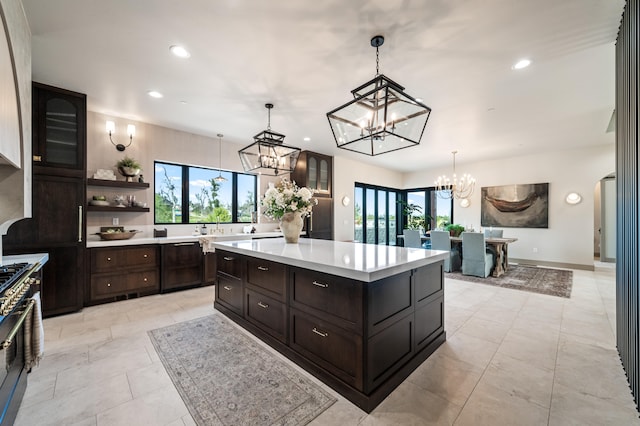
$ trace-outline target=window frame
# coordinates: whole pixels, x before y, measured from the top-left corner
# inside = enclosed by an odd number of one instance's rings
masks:
[[[210,224],[216,222],[190,222],[189,200],[190,196],[189,189],[189,168],[195,168],[204,169],[219,172],[218,168],[187,164],[176,163],[165,161],[154,160],[154,191],[153,195],[154,199],[154,225],[191,224]],[[157,187],[157,181],[155,178],[155,170],[157,165],[167,165],[181,168],[181,186],[182,194],[181,203],[182,201],[181,210],[182,214],[180,222],[158,222],[155,209],[155,199]],[[257,211],[258,197],[257,188],[258,190],[258,176],[254,174],[231,171],[223,171],[226,173],[231,173],[232,177],[231,182],[232,186],[231,193],[231,222],[223,222],[226,223],[251,223],[251,221],[242,222],[238,221],[238,175],[252,176],[253,180],[253,186],[254,200],[253,211]]]

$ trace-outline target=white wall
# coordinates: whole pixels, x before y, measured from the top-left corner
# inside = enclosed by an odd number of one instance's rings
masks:
[[[2,264],[2,241],[1,237],[12,223],[24,217],[31,217],[32,212],[31,195],[32,156],[31,141],[31,35],[27,20],[20,0],[0,0],[0,5],[5,18],[14,61],[17,93],[21,118],[21,153],[21,169],[8,165],[0,165],[0,264]],[[6,93],[0,93],[0,97],[5,97]],[[0,24],[0,32],[5,30]],[[12,77],[10,84],[15,84]]]
[[[458,174],[469,173],[477,180],[475,193],[470,197],[471,205],[467,209],[461,208],[457,202],[454,205],[454,222],[473,224],[477,228],[480,223],[480,188],[484,186],[537,183],[549,182],[549,229],[505,228],[505,236],[518,238],[517,242],[509,246],[509,254],[511,258],[531,260],[538,263],[550,262],[568,264],[592,268],[593,262],[594,187],[601,177],[606,175],[615,169],[615,154],[613,145],[608,145],[581,149],[560,151],[474,163],[456,164]],[[451,168],[443,168],[410,173],[405,176],[404,188],[424,187],[426,182],[432,182],[435,176],[443,174],[451,175]],[[567,194],[574,191],[582,195],[583,201],[576,205],[569,205],[564,200]]]
[[[231,171],[243,171],[237,150],[249,144],[250,140],[232,142],[222,137],[222,160],[219,164],[218,138],[212,138],[149,124],[89,111],[87,118],[87,175],[92,178],[97,169],[113,169],[119,180],[125,179],[117,173],[115,164],[126,155],[135,159],[141,163],[143,179],[151,185],[149,189],[132,190],[102,187],[88,187],[87,198],[99,194],[106,195],[111,203],[115,195],[135,195],[137,201],[144,202],[153,207],[154,195],[154,161],[162,161],[208,167]],[[135,213],[129,212],[117,213],[87,212],[87,229],[89,234],[96,231],[99,226],[112,226],[112,217],[118,217],[120,226],[130,229],[140,229],[150,234],[154,226],[153,208],[149,213]],[[116,127],[113,136],[114,143],[128,144],[126,130],[127,124],[135,124],[136,134],[131,145],[123,152],[119,152],[110,141],[105,127],[107,120],[114,121]],[[190,233],[195,227],[194,225],[157,225],[158,230],[167,226],[169,235],[182,235]],[[269,182],[276,182],[280,179],[272,176],[259,176],[258,198],[263,193]],[[261,216],[259,230],[271,230],[276,226]],[[241,232],[241,224],[222,226],[227,232]]]
[[[354,183],[358,182],[394,188],[402,188],[403,180],[403,174],[382,168],[369,165],[344,157],[338,156],[334,156],[333,163],[334,229],[334,239],[340,241],[349,240],[353,240],[354,226],[354,210],[353,206],[354,194]],[[344,207],[341,201],[345,195],[349,197],[351,201],[348,206]]]

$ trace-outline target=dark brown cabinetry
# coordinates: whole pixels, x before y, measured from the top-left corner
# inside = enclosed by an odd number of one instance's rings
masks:
[[[197,286],[203,284],[203,258],[202,251],[198,242],[180,242],[182,243],[164,244],[161,245],[162,258],[161,269],[162,273],[161,290],[163,292],[187,288]]]
[[[33,146],[32,150],[34,167],[34,173],[53,174],[68,174],[84,179],[86,167],[86,95],[73,92],[33,82],[33,114],[32,118],[33,128]]]
[[[294,170],[291,175],[291,179],[295,181],[300,186],[305,186],[315,191],[314,195],[317,197],[332,197],[332,157],[308,151],[302,151],[299,157]]]
[[[204,283],[208,285],[215,284],[216,278],[216,257],[215,252],[204,252],[202,258],[203,256],[203,275],[204,275],[203,279]]]
[[[332,176],[333,166],[332,157],[308,151],[303,151],[300,155],[295,169],[291,175],[291,179],[295,181],[299,186],[305,186],[315,190],[314,197],[318,200],[318,204],[313,207],[312,214],[306,218],[304,228],[307,237],[311,238],[331,240],[333,237],[333,209],[332,186]]]
[[[101,303],[152,294],[158,293],[160,288],[159,249],[157,245],[150,245],[146,246],[118,247],[90,248],[90,274],[87,304]]]
[[[82,309],[85,272],[85,180],[86,160],[85,156],[86,138],[86,96],[81,94],[33,82],[33,134],[32,145],[33,157],[32,218],[24,219],[13,224],[4,238],[5,254],[44,252],[49,253],[49,262],[43,266],[43,281],[47,283],[42,289],[43,316],[48,316],[72,312]]]
[[[309,269],[292,266],[243,254],[217,250],[218,272],[215,307],[315,375],[367,412],[372,410],[445,340],[444,317],[443,261],[437,262],[371,282],[364,282]]]

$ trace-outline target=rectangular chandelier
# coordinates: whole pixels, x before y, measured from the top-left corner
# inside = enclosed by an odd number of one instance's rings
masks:
[[[431,112],[430,108],[403,92],[405,88],[381,74],[370,81],[352,91],[354,99],[330,112],[327,115],[337,146],[344,149],[372,156],[378,155],[413,146],[419,144]]]
[[[240,157],[241,162],[245,171],[254,171],[260,169],[264,169],[263,173],[277,175],[282,172],[287,173],[291,173],[295,168],[301,149],[285,145],[283,143],[285,135],[268,130],[266,130],[254,136],[254,143],[247,146],[238,152]]]

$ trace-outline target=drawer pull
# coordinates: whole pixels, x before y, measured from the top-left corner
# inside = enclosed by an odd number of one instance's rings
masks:
[[[258,266],[257,269],[261,271],[268,271],[269,269],[268,267]]]
[[[145,277],[144,279],[143,277],[143,281],[146,282],[149,280]]]
[[[260,301],[259,303],[258,301],[258,306],[262,308],[266,308],[265,309],[269,307],[269,305],[267,304],[265,304]]]
[[[233,261],[234,259],[234,257],[231,257],[225,256],[222,258],[226,261]]]
[[[107,287],[111,287],[111,283],[107,283]]]
[[[194,243],[176,243],[172,245],[175,247],[188,246],[192,246],[196,244]]]
[[[232,289],[232,287],[228,286],[223,286],[224,289],[228,291],[231,291]]]
[[[322,337],[327,337],[328,335],[328,333],[320,331],[315,327],[311,330],[315,333]]]
[[[111,261],[112,259],[109,257],[107,257],[107,261]]]
[[[318,282],[314,280],[312,283],[313,285],[324,288],[328,288],[329,285],[325,283]]]
[[[143,256],[144,258],[148,258],[148,254],[144,254]]]

